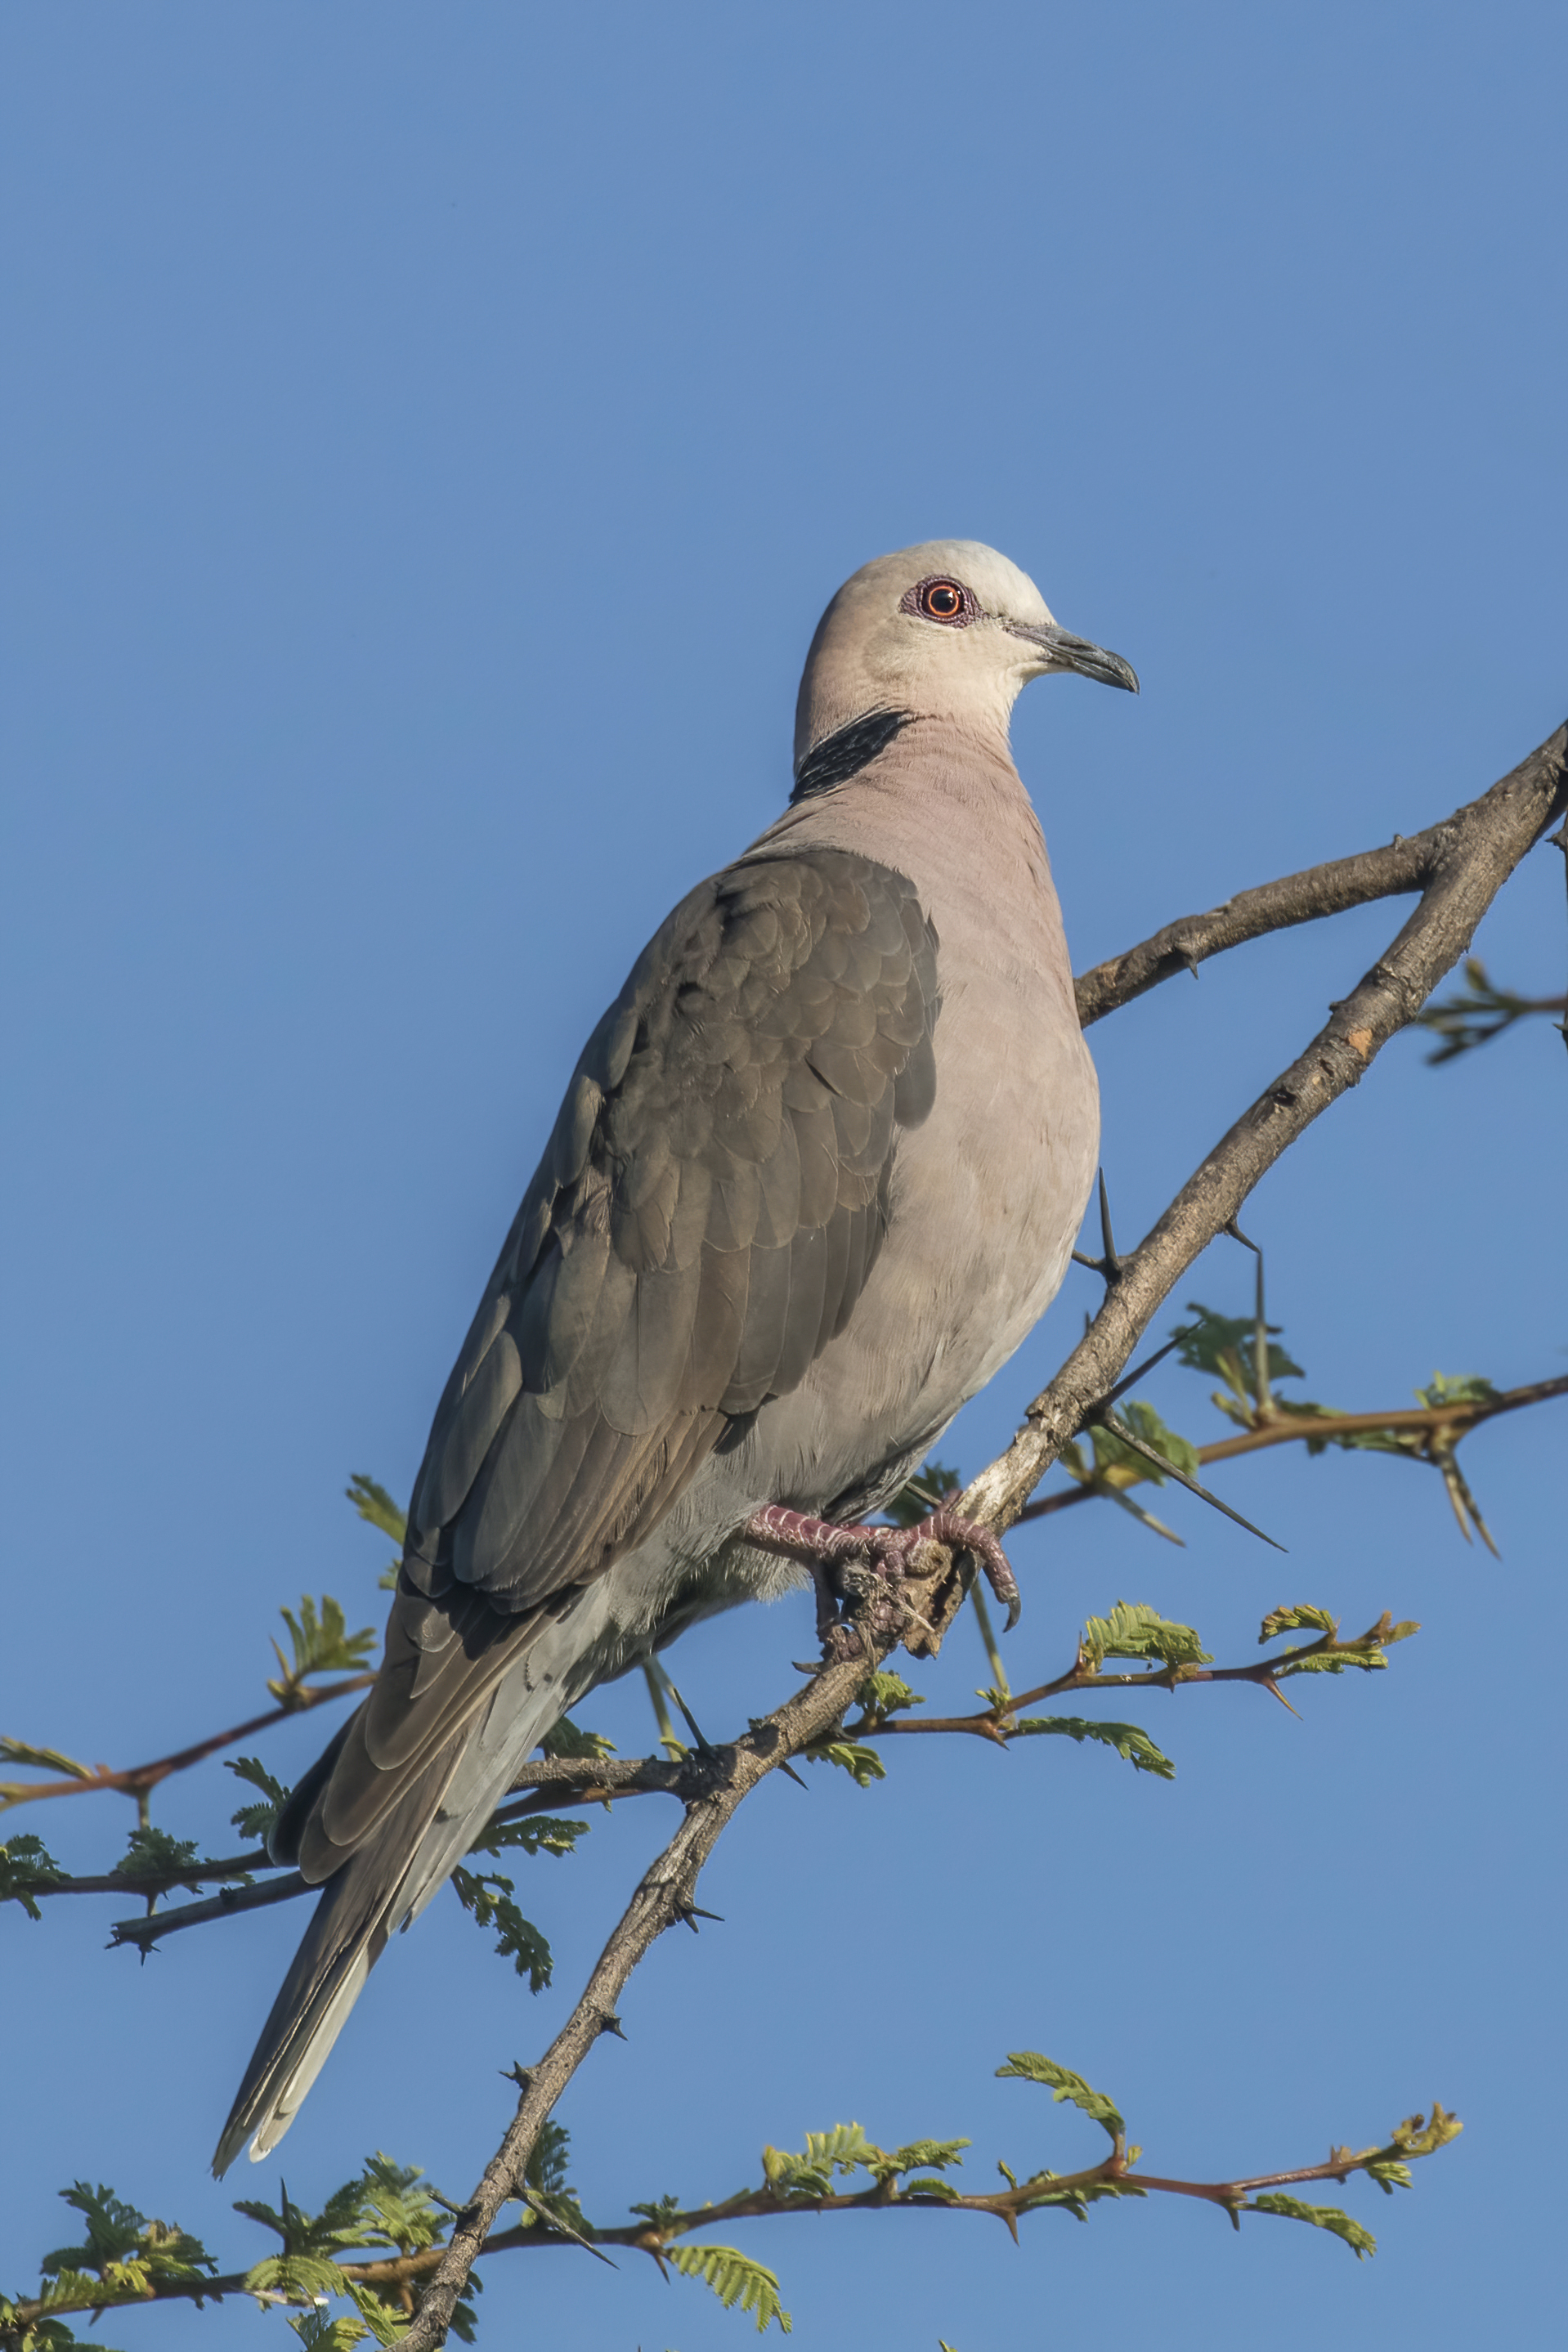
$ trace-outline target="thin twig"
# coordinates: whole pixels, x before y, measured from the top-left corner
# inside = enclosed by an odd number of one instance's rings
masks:
[[[212,1754],[279,1722],[349,1694],[367,1688],[376,1680],[374,1670],[327,1685],[301,1689],[297,1698],[184,1749],[149,1762],[116,1770],[100,1764],[68,1779],[53,1782],[0,1784],[0,1811],[31,1801],[110,1790],[141,1797],[170,1775],[190,1769]]]
[[[1360,2152],[1340,2147],[1319,2164],[1215,2183],[1158,2176],[1139,2171],[1119,2134],[1100,2164],[1068,2174],[1038,2174],[994,2192],[929,2192],[884,2180],[863,2191],[814,2193],[764,2184],[721,2201],[676,2211],[656,2227],[644,2219],[604,2229],[590,2224],[586,2234],[556,2226],[536,2208],[533,2221],[493,2233],[479,2251],[484,2255],[550,2248],[617,2246],[647,2252],[658,2261],[676,2240],[732,2223],[792,2216],[904,2211],[978,2213],[1001,2219],[1016,2237],[1018,2219],[1047,2210],[1076,2207],[1105,2195],[1174,2194],[1215,2204],[1235,2218],[1258,2193],[1324,2182],[1341,2183],[1373,2165],[1402,2164],[1422,2152],[1400,2138]],[[135,2297],[103,2294],[100,2305],[66,2300],[20,2303],[16,2308],[16,2326],[23,2329],[41,2316],[136,2302],[183,2300],[219,2301],[226,2294],[247,2293],[247,2272],[213,2276],[154,2280]],[[438,2270],[449,2248],[437,2244],[399,2255],[358,2257],[352,2252],[331,2257],[345,2282],[384,2289],[410,2286]]]
[[[268,1906],[314,1890],[296,1870],[281,1877],[243,1887],[225,1888],[215,1897],[142,1918],[113,1921],[110,1930],[110,1948],[134,1944],[144,1955],[167,1935],[210,1921]]]
[[[1195,1449],[1199,1464],[1205,1465],[1293,1441],[1334,1444],[1344,1436],[1388,1432],[1399,1435],[1436,1434],[1448,1431],[1462,1435],[1490,1418],[1568,1393],[1568,1374],[1500,1393],[1489,1399],[1460,1402],[1437,1407],[1356,1413],[1297,1413],[1287,1404],[1258,1427]],[[1020,1522],[1034,1520],[1103,1496],[1107,1487],[1124,1488],[1146,1482],[1124,1465],[1111,1465],[1071,1489],[1029,1502],[1019,1514]]]
[[[1421,903],[1386,951],[1310,1045],[1221,1140],[1120,1272],[1084,1339],[1035,1404],[1012,1446],[967,1489],[958,1508],[1000,1533],[1016,1521],[1037,1482],[1118,1377],[1163,1299],[1205,1245],[1234,1221],[1257,1181],[1327,1105],[1357,1082],[1384,1042],[1410,1021],[1468,944],[1482,914],[1521,857],[1567,803],[1568,728],[1563,729],[1483,797],[1423,838],[1414,860],[1384,851],[1270,887],[1268,919],[1233,902],[1210,921],[1201,952],[1390,892],[1422,887]],[[405,2341],[406,2352],[430,2352],[444,2342],[463,2285],[501,2206],[521,2178],[542,2124],[616,2010],[616,1998],[657,1937],[679,1916],[691,1917],[696,1874],[736,1807],[765,1774],[837,1724],[868,1665],[879,1664],[894,1643],[862,1622],[866,1659],[829,1666],[728,1754],[736,1759],[726,1785],[689,1807],[679,1831],[641,1882],[562,2032],[526,2079],[514,2118],[459,2220]],[[917,1654],[930,1654],[963,1599],[964,1579],[956,1568],[919,1593],[920,1629],[906,1644]],[[1142,980],[1125,971],[1103,986],[1095,1017],[1163,977],[1156,956]]]
[[[1206,953],[1258,933],[1264,900],[1273,904],[1277,924],[1299,921],[1421,884],[1421,900],[1396,937],[1304,1052],[1232,1126],[1121,1268],[1083,1339],[1029,1412],[1014,1443],[959,1498],[957,1508],[1002,1534],[1016,1522],[1045,1473],[1081,1429],[1086,1416],[1122,1368],[1173,1286],[1209,1242],[1233,1223],[1261,1177],[1326,1108],[1360,1081],[1386,1041],[1411,1022],[1444,975],[1467,950],[1479,921],[1513,869],[1568,802],[1568,732],[1565,726],[1488,793],[1418,839],[1248,894],[1250,911],[1236,900],[1211,918]],[[1115,987],[1106,982],[1100,1013],[1167,977],[1160,958],[1140,950],[1119,961]],[[962,1590],[945,1595],[939,1633],[961,1601]]]

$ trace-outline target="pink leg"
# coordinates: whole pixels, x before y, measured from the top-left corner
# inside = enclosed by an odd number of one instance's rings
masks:
[[[1006,1607],[1008,1630],[1019,1620],[1021,1601],[1016,1580],[999,1541],[991,1531],[942,1507],[914,1527],[903,1528],[866,1524],[836,1525],[774,1504],[755,1513],[743,1529],[747,1538],[762,1548],[802,1559],[810,1567],[817,1589],[819,1633],[825,1633],[837,1616],[830,1571],[846,1561],[862,1562],[893,1582],[907,1576],[910,1558],[921,1543],[931,1540],[974,1555],[999,1602]]]

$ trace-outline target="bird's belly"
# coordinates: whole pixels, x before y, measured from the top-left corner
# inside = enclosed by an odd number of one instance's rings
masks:
[[[847,1330],[823,1351],[798,1388],[764,1404],[743,1436],[710,1459],[659,1532],[655,1578],[689,1580],[699,1565],[705,1597],[691,1615],[798,1580],[797,1570],[730,1538],[755,1507],[773,1501],[817,1515],[853,1518],[877,1507],[910,1476],[955,1413],[1016,1351],[1059,1288],[1089,1191],[1098,1150],[1098,1096],[1093,1068],[1075,1022],[1069,1036],[1026,992],[969,989],[945,1000],[939,1032],[937,1102],[924,1124],[901,1137],[890,1190],[889,1236]]]
[[[772,1399],[707,1462],[654,1535],[616,1571],[616,1666],[604,1662],[593,1678],[619,1670],[649,1642],[666,1642],[696,1619],[752,1598],[772,1598],[805,1580],[804,1567],[746,1544],[738,1533],[755,1508],[773,1501],[817,1516],[852,1520],[877,1509],[912,1475],[957,1411],[992,1378],[1032,1329],[1060,1286],[1092,1183],[1099,1146],[1098,1083],[1072,1005],[1066,957],[999,957],[994,940],[972,934],[966,954],[945,961],[943,1002],[934,1037],[938,1077],[931,1113],[900,1137],[889,1191],[888,1237],[848,1323],[791,1392]],[[945,942],[967,926],[952,904],[936,915]]]
[[[861,1434],[861,1465],[884,1449],[917,1450],[999,1370],[1032,1329],[1060,1286],[1087,1201],[1098,1152],[1098,1096],[1093,1068],[1076,1024],[1068,1036],[1045,1017],[1036,992],[973,985],[945,1000],[939,1029],[937,1099],[928,1121],[900,1140],[891,1187],[889,1239],[849,1330],[824,1352],[805,1383],[826,1408],[829,1423]]]

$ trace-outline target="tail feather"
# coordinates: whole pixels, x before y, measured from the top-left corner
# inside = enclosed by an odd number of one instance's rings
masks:
[[[362,1844],[323,1884],[316,1908],[262,2031],[214,2158],[214,2173],[220,2178],[248,2141],[252,2161],[268,2155],[288,2130],[391,1935],[411,1922],[437,1892],[491,1813],[534,1744],[563,1710],[572,1661],[565,1650],[558,1661],[518,1660],[490,1696],[489,1704],[459,1728],[405,1787]],[[271,1842],[275,1860],[293,1860],[319,1813],[353,1728],[352,1717],[293,1794]]]
[[[406,1914],[403,1895],[422,1857],[426,1837],[465,1743],[461,1737],[436,1758],[369,1841],[327,1883],[262,2030],[214,2157],[214,2174],[221,2178],[248,2139],[253,2161],[268,2154],[288,2130],[392,1932]]]

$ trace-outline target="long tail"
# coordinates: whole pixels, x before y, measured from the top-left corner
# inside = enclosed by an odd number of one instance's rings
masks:
[[[536,1742],[562,1711],[559,1680],[548,1675],[525,1693],[509,1675],[477,1723],[471,1720],[431,1759],[352,1856],[324,1884],[313,1915],[264,2026],[214,2156],[214,2176],[221,2177],[247,2144],[253,2162],[268,2155],[289,2127],[392,1933],[409,1925],[445,1883]],[[293,1794],[284,1844],[296,1840],[301,1814],[314,1808],[326,1788],[353,1717]]]
[[[460,1738],[435,1759],[367,1842],[326,1884],[261,2032],[215,2155],[213,2171],[220,2178],[249,2138],[252,2160],[267,2155],[287,2131],[395,1926],[418,1905],[417,1882],[425,1880],[424,1897],[433,1895],[459,1855],[454,1853],[436,1877],[424,1867],[431,1830],[444,1827],[434,1819],[464,1743]]]

